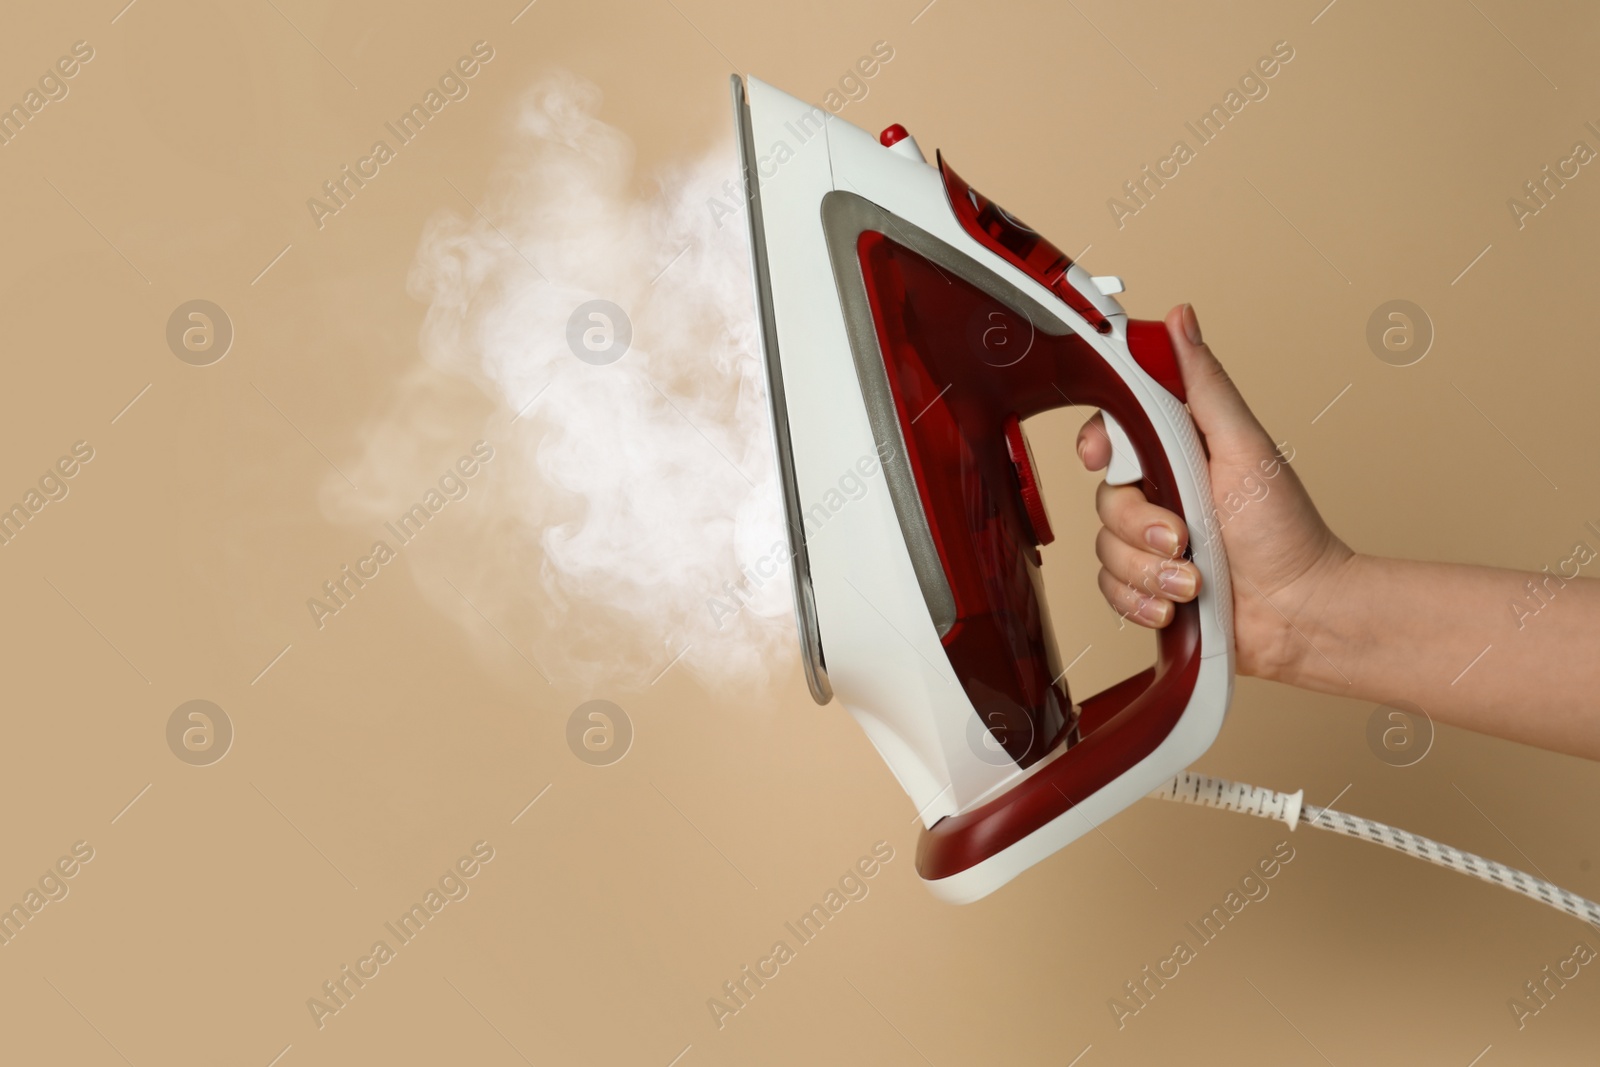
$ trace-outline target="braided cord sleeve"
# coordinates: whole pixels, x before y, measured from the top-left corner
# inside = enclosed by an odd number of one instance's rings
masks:
[[[1284,822],[1293,830],[1298,824],[1373,842],[1439,866],[1509,889],[1600,928],[1600,906],[1549,882],[1516,869],[1382,823],[1302,802],[1303,791],[1288,794],[1184,771],[1148,796],[1250,814]]]
[[[1244,813],[1285,822],[1291,830],[1296,828],[1302,811],[1303,791],[1287,794],[1205,775],[1183,772],[1149,795],[1150,797]]]

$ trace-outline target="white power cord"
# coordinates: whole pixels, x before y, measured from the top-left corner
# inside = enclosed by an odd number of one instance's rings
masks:
[[[1302,824],[1372,842],[1512,890],[1600,928],[1600,906],[1551,883],[1499,863],[1375,821],[1303,803],[1303,790],[1289,794],[1184,771],[1154,792],[1149,797],[1246,813],[1283,822],[1292,830]]]

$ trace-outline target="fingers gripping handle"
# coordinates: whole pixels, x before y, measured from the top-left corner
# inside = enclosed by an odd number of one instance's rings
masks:
[[[1189,529],[1189,552],[1201,575],[1201,596],[1197,603],[1215,617],[1215,627],[1205,626],[1202,655],[1209,657],[1225,651],[1232,644],[1232,600],[1231,581],[1211,491],[1206,455],[1187,407],[1169,389],[1177,367],[1163,323],[1131,321],[1126,325],[1132,361],[1138,368],[1115,366],[1128,388],[1127,405],[1101,411],[1112,452],[1105,478],[1110,485],[1145,484],[1146,495],[1155,503],[1182,516]]]

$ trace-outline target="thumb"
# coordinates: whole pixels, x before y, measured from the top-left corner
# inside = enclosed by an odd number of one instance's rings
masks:
[[[1269,437],[1220,362],[1205,343],[1192,305],[1186,303],[1170,310],[1165,321],[1177,357],[1191,415],[1214,455],[1219,448],[1246,449],[1262,446],[1269,450],[1273,447]]]

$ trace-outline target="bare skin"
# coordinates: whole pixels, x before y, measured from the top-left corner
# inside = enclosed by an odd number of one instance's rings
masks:
[[[1210,477],[1233,581],[1238,672],[1316,691],[1380,703],[1410,702],[1437,721],[1540,747],[1600,761],[1600,580],[1572,576],[1594,553],[1576,548],[1544,573],[1384,558],[1355,552],[1334,534],[1203,338],[1192,307],[1182,304],[1165,317],[1185,382],[1190,411],[1208,449]],[[1100,589],[1112,607],[1137,624],[1160,629],[1172,620],[1175,603],[1194,599],[1201,579],[1194,565],[1180,558],[1189,534],[1181,517],[1149,503],[1137,486],[1102,486],[1098,490]],[[1079,432],[1077,450],[1088,470],[1102,470],[1110,459],[1110,445],[1098,413]]]

